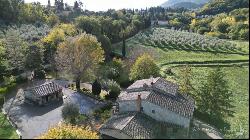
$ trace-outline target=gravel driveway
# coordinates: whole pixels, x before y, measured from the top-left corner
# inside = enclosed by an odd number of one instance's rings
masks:
[[[63,108],[63,103],[67,102],[71,102],[76,104],[79,105],[81,114],[90,114],[95,109],[103,105],[103,103],[101,103],[87,96],[78,93],[72,90],[63,88],[63,92],[65,97],[68,97],[63,100],[63,102],[52,103],[44,107],[34,106],[22,103],[22,102],[16,99],[13,106],[10,111],[10,117],[14,122],[17,126],[18,130],[22,133],[22,138],[27,139],[34,138],[40,135],[48,130],[48,128],[59,123],[62,119],[61,112],[62,106]],[[64,85],[66,81],[60,81],[56,80],[55,82],[59,84],[64,87]],[[10,98],[5,105],[5,108],[9,106],[12,99],[14,98]],[[19,89],[19,91],[21,90],[23,89]]]

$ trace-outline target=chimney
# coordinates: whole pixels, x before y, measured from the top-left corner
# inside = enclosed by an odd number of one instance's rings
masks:
[[[137,102],[137,111],[140,112],[141,112],[141,95],[138,95]]]

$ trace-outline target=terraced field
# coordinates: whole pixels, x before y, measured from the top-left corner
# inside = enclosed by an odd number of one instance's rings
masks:
[[[226,138],[248,138],[249,132],[248,123],[249,107],[249,85],[249,42],[223,40],[215,38],[203,36],[198,34],[171,30],[163,28],[152,28],[139,33],[126,41],[127,58],[129,59],[146,52],[150,54],[154,58],[161,69],[161,75],[167,79],[178,83],[179,79],[179,71],[181,66],[188,64],[192,69],[194,77],[192,80],[193,84],[197,87],[201,86],[201,81],[205,80],[208,73],[210,71],[215,67],[221,67],[226,74],[230,85],[230,89],[234,94],[233,98],[235,107],[235,116],[226,118],[231,126],[224,134]],[[115,53],[121,54],[122,43],[117,43],[112,46]],[[173,73],[171,76],[165,73],[166,69],[171,69]]]
[[[127,40],[127,58],[132,57],[133,53],[129,53],[137,49],[143,50],[143,49],[147,50],[147,48],[153,48],[157,53],[156,59],[159,65],[163,70],[171,66],[181,66],[185,64],[189,64],[193,66],[206,67],[206,66],[210,67],[219,65],[222,66],[246,66],[249,64],[248,61],[249,53],[248,42],[236,42],[218,39],[216,38],[208,37],[192,33],[177,31],[175,31],[163,28],[153,28],[140,33],[133,37]],[[120,54],[121,50],[121,43],[113,45],[115,52]]]

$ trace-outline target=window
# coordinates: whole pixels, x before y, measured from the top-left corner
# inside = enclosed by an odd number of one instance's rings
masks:
[[[152,113],[155,114],[155,110],[152,110]]]

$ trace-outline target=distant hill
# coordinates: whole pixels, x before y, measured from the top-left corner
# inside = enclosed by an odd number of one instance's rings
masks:
[[[170,7],[175,8],[183,8],[181,7],[188,9],[194,9],[199,8],[203,6],[202,4],[198,4],[190,2],[181,2],[176,4],[175,4]]]
[[[204,5],[200,12],[200,15],[215,15],[221,13],[229,13],[229,12],[234,10],[236,9],[245,8],[249,8],[249,0],[211,0],[211,1]]]
[[[161,5],[161,6],[165,8],[169,7],[176,8],[181,8],[181,7],[189,9],[193,9],[201,7],[209,1],[210,0],[169,0],[167,1]]]

